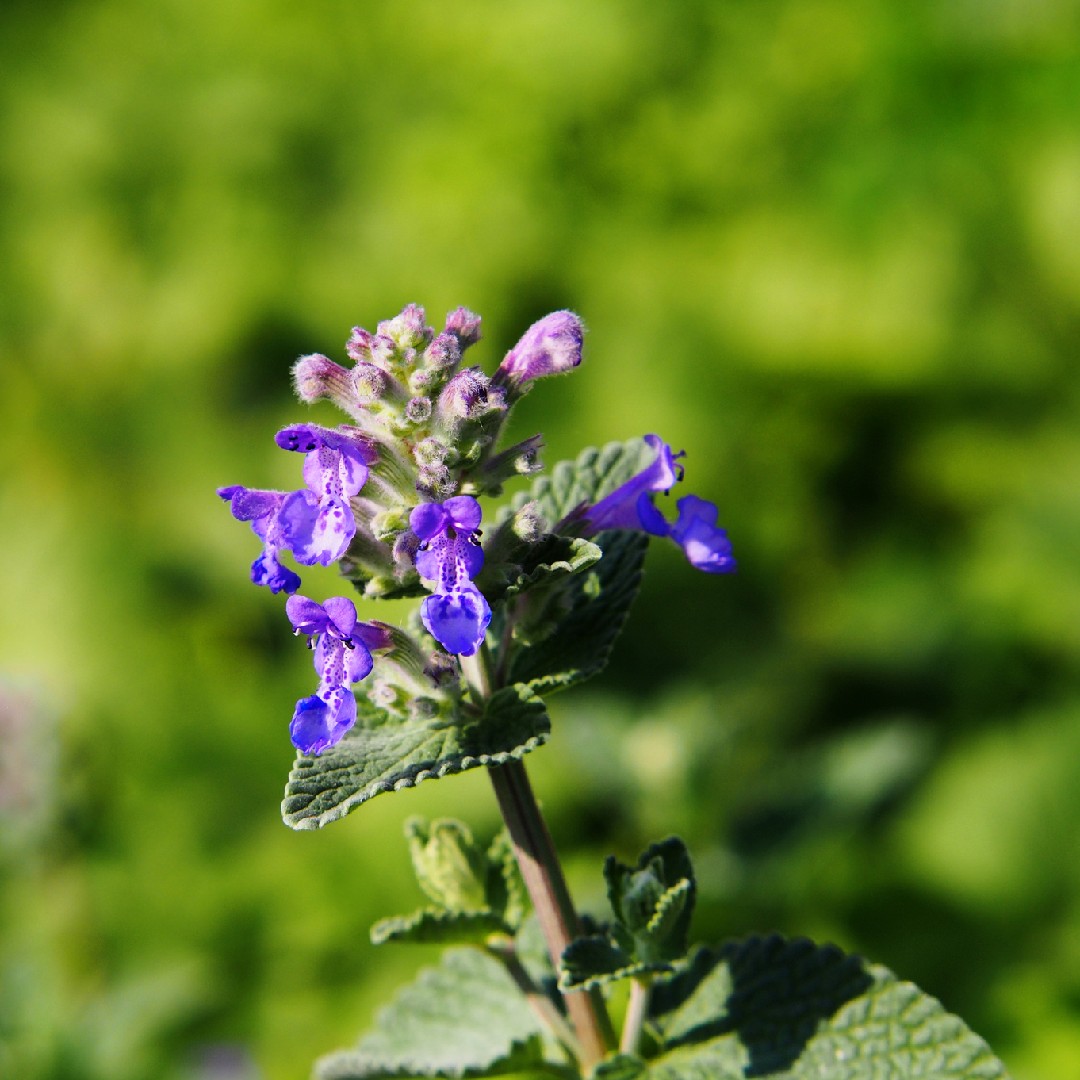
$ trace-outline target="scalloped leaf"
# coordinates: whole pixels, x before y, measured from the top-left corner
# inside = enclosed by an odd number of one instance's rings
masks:
[[[453,949],[444,954],[440,966],[424,970],[414,982],[403,989],[377,1017],[374,1030],[363,1036],[355,1049],[324,1056],[314,1065],[317,1080],[387,1080],[399,1077],[473,1077],[499,1075],[543,1064],[541,1033],[538,1020],[500,963],[477,949]]]
[[[527,494],[519,494],[514,501],[515,508],[532,499],[536,500],[552,528],[582,503],[596,503],[651,463],[657,453],[640,437],[632,440],[611,442],[599,448],[585,448],[574,461],[565,460],[556,464],[547,475],[537,479]]]
[[[623,979],[654,973],[670,971],[672,966],[666,963],[640,962],[611,939],[601,934],[576,939],[564,951],[560,959],[558,986],[564,991],[608,986]]]
[[[835,948],[773,935],[752,937],[714,949],[699,949],[683,971],[654,985],[650,1013],[663,1039],[664,1053],[649,1062],[641,1076],[650,1080],[735,1080],[750,1076],[780,1080],[865,1080],[870,1077],[923,1077],[935,1080],[1007,1080],[1006,1070],[984,1041],[927,994],[884,969]]]
[[[299,755],[289,776],[282,808],[283,821],[295,830],[316,829],[342,817],[373,796],[481,766],[502,764],[520,758],[546,741],[551,727],[542,701],[525,685],[501,688],[486,702],[484,712],[476,718],[461,714],[450,720],[443,718],[397,720],[363,698],[358,700],[358,721],[341,742],[316,757]]]
[[[508,830],[504,828],[496,834],[487,851],[488,867],[487,895],[491,908],[500,914],[503,922],[515,932],[519,930],[531,909],[531,902],[519,866]]]
[[[505,595],[509,597],[542,585],[554,584],[561,578],[580,573],[597,563],[602,557],[602,549],[595,543],[584,538],[549,535],[529,549],[529,557],[520,574],[507,588]]]
[[[488,862],[486,852],[479,847],[467,825],[458,819],[439,818],[429,821],[415,815],[405,822],[405,832],[415,875],[421,888],[438,908],[454,911],[481,911],[488,908],[487,893]]]
[[[532,591],[534,586],[518,591],[527,606],[515,608],[515,636],[508,667],[511,680],[526,683],[541,694],[572,686],[598,673],[604,667],[639,588],[648,535],[630,530],[615,530],[594,538],[604,557],[592,568],[579,565],[575,572],[559,579],[549,575],[542,580],[539,596]],[[503,518],[532,500],[549,528],[554,529],[567,518],[566,531],[571,534],[577,526],[570,515],[582,504],[598,501],[647,465],[656,453],[640,438],[584,450],[575,460],[558,462],[547,476],[538,478],[527,493],[518,494]],[[501,639],[508,611],[500,605],[492,626],[495,639]]]
[[[490,910],[468,911],[453,911],[435,908],[424,908],[405,916],[390,917],[378,921],[370,929],[370,940],[376,945],[389,942],[402,943],[450,945],[455,944],[481,944],[493,933],[512,934],[512,929],[498,914]]]
[[[605,555],[600,562],[586,573],[567,578],[560,588],[554,589],[553,604],[557,612],[541,640],[515,646],[510,664],[510,679],[527,684],[538,693],[545,694],[580,683],[600,672],[606,663],[639,588],[643,561],[648,541],[647,535],[628,531],[602,533],[597,539]]]
[[[615,917],[633,938],[635,955],[642,961],[671,961],[684,956],[696,895],[693,866],[684,842],[679,837],[670,837],[651,845],[642,853],[634,867],[626,866],[613,857],[608,858],[604,865],[608,899]]]

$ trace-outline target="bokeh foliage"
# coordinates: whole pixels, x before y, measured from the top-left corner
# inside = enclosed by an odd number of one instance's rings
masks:
[[[546,432],[551,462],[594,444],[655,430],[688,451],[689,488],[718,501],[741,562],[737,578],[702,581],[670,551],[650,552],[644,590],[604,680],[555,702],[552,741],[530,763],[581,898],[600,906],[599,858],[680,830],[700,870],[697,932],[716,938],[761,928],[834,940],[916,980],[988,1038],[1021,1080],[1057,1080],[1080,1061],[1080,459],[1080,75],[1076,0],[496,3],[235,0],[222,6],[127,0],[16,0],[0,16],[0,370],[2,377],[0,800],[0,1073],[36,1080],[303,1076],[313,1055],[351,1041],[417,954],[367,946],[367,925],[414,900],[400,824],[411,813],[460,816],[490,836],[495,807],[480,773],[381,798],[324,834],[294,835],[278,819],[292,701],[310,690],[309,656],[290,638],[279,602],[246,583],[256,541],[211,494],[223,482],[289,487],[295,462],[272,446],[273,430],[303,413],[291,400],[287,366],[302,351],[341,356],[346,333],[420,301],[435,319],[460,302],[485,315],[488,369],[531,320],[555,307],[574,307],[591,327],[584,366],[525,400],[515,430]],[[305,580],[320,598],[337,588],[331,572]]]

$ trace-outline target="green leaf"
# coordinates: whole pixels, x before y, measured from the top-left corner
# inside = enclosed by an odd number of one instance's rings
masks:
[[[684,957],[696,893],[692,864],[683,840],[671,837],[648,847],[641,855],[635,867],[628,867],[611,856],[605,861],[604,870],[609,900],[614,916],[633,939],[635,956],[644,962],[669,961]]]
[[[531,903],[510,838],[508,830],[504,828],[497,833],[487,851],[488,869],[487,896],[491,909],[500,914],[504,923],[516,932],[522,925],[531,908]]]
[[[551,727],[542,702],[527,686],[508,686],[494,693],[480,716],[468,716],[463,710],[453,717],[394,719],[364,698],[358,699],[358,722],[339,744],[316,757],[299,755],[289,777],[282,808],[283,820],[294,829],[317,829],[343,816],[375,795],[480,766],[502,764],[521,757],[546,741]]]
[[[416,816],[405,821],[405,830],[419,884],[436,904],[408,915],[382,919],[371,928],[371,943],[482,944],[494,933],[513,938],[528,911],[528,897],[507,832],[502,829],[486,851],[479,847],[465,823],[452,819],[436,819],[430,823]]]
[[[595,1068],[590,1075],[589,1080],[639,1080],[647,1075],[647,1065],[643,1060],[634,1055],[620,1053],[606,1059]]]
[[[535,499],[552,528],[583,503],[596,503],[651,463],[657,454],[641,437],[623,442],[611,442],[600,448],[588,448],[582,451],[574,461],[563,461],[556,464],[547,475],[537,479],[528,493],[515,498],[515,507]]]
[[[559,987],[564,991],[606,986],[623,979],[671,970],[671,964],[652,962],[641,962],[611,939],[600,934],[576,939],[566,948],[560,958],[559,971]]]
[[[406,820],[405,831],[418,884],[439,907],[453,911],[482,911],[488,908],[486,895],[487,855],[476,843],[467,825],[457,819],[435,819],[429,823],[419,816]]]
[[[355,1049],[331,1054],[317,1061],[314,1074],[320,1080],[377,1080],[394,1077],[452,1077],[501,1075],[543,1063],[540,1023],[500,963],[477,949],[457,949],[446,952],[439,967],[425,970],[378,1015],[374,1030],[362,1037]]]
[[[602,549],[592,541],[579,537],[558,536],[549,534],[528,549],[528,555],[517,578],[507,586],[505,595],[509,597],[542,585],[553,585],[563,578],[580,573],[598,562],[602,556]]]
[[[574,558],[563,560],[575,571],[558,578],[549,572],[497,608],[492,627],[496,641],[502,637],[508,618],[513,620],[514,637],[509,660],[500,660],[513,681],[526,683],[542,695],[580,682],[602,671],[638,590],[648,536],[632,530],[616,530],[594,538],[604,557],[593,567],[589,548],[575,549]],[[584,450],[576,460],[557,463],[550,475],[537,479],[529,492],[518,496],[508,514],[532,502],[548,530],[565,527],[564,539],[581,526],[570,514],[582,504],[598,501],[646,465],[654,454],[642,439]]]
[[[749,938],[715,949],[699,949],[683,971],[654,985],[650,1013],[663,1041],[664,1052],[648,1064],[646,1080],[734,1080],[749,1076],[779,1080],[863,1080],[870,1077],[924,1077],[936,1080],[1003,1080],[1008,1074],[986,1044],[933,998],[884,969],[832,947],[774,936]]]
[[[497,913],[491,910],[469,911],[453,911],[435,908],[425,908],[406,916],[396,916],[380,920],[371,927],[370,936],[372,943],[377,945],[389,942],[419,944],[481,944],[493,933],[509,934],[512,930]]]

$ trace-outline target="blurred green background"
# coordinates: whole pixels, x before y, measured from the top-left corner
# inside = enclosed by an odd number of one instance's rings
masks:
[[[590,326],[585,365],[524,401],[511,434],[547,433],[549,463],[591,444],[655,430],[688,452],[688,489],[718,501],[741,563],[736,578],[702,578],[662,544],[650,553],[646,586],[610,670],[591,686],[552,701],[555,738],[530,761],[580,901],[600,909],[599,858],[680,830],[699,858],[701,938],[772,929],[837,941],[912,977],[988,1038],[1021,1080],[1080,1076],[1080,253],[1080,7],[1075,0],[773,0],[717,2],[463,2],[11,0],[0,17],[0,440],[5,464],[0,485],[0,1076],[27,1080],[293,1080],[320,1054],[350,1042],[422,954],[366,943],[369,923],[415,905],[400,824],[410,813],[459,815],[485,836],[498,824],[486,777],[476,773],[381,798],[323,834],[292,834],[278,819],[293,700],[311,690],[310,656],[289,637],[279,601],[246,580],[258,543],[213,495],[217,484],[295,487],[296,462],[272,444],[276,427],[306,414],[291,398],[289,364],[302,352],[342,355],[346,335],[419,301],[435,323],[460,303],[485,316],[485,340],[469,356],[491,369],[530,321],[556,307],[574,307]],[[313,596],[337,589],[329,571],[304,575]]]

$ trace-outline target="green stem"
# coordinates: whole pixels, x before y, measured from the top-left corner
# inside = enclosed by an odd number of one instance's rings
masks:
[[[652,980],[635,978],[631,980],[630,995],[619,1048],[623,1053],[634,1054],[638,1052],[643,1025],[647,1016]]]
[[[500,809],[510,837],[518,864],[541,928],[555,970],[567,946],[582,933],[556,850],[521,761],[512,761],[488,769]],[[567,992],[564,997],[578,1047],[578,1061],[586,1074],[615,1044],[615,1036],[599,990]],[[492,658],[485,642],[474,656],[461,658],[462,671],[478,703],[493,693]]]
[[[486,944],[487,949],[502,962],[506,970],[537,1016],[544,1023],[573,1059],[581,1059],[581,1050],[576,1035],[553,1001],[535,983],[519,959],[512,938],[499,936],[490,938]]]
[[[488,769],[505,822],[553,964],[557,969],[562,953],[581,931],[554,845],[538,806],[522,762],[513,761]],[[565,993],[568,1012],[580,1046],[579,1061],[586,1073],[602,1059],[615,1040],[601,995],[596,990]]]

